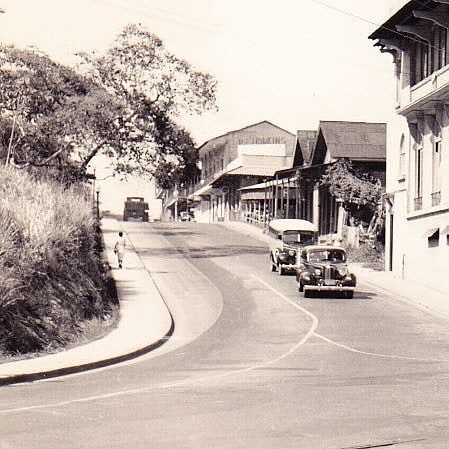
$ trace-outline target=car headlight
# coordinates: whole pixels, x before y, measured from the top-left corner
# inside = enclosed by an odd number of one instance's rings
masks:
[[[340,276],[342,276],[342,277],[347,275],[348,274],[348,270],[347,267],[339,267],[337,270]]]
[[[289,256],[295,256],[296,252],[297,251],[291,250],[288,251]]]
[[[320,269],[316,269],[315,268],[314,273],[316,276],[320,276],[321,275],[321,271]]]

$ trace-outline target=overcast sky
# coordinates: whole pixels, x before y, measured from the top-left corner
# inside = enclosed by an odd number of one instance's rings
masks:
[[[129,23],[141,23],[162,39],[169,50],[193,64],[196,68],[211,73],[218,81],[218,112],[184,119],[183,123],[199,143],[216,136],[266,119],[291,132],[301,129],[316,129],[319,120],[386,121],[394,113],[393,74],[392,57],[374,48],[368,36],[389,17],[390,0],[76,0],[0,0],[5,13],[0,15],[0,42],[23,47],[33,45],[54,59],[67,63],[73,60],[72,55],[79,50],[104,51],[123,27]]]

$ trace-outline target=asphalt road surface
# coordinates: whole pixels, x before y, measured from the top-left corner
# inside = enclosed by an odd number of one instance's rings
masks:
[[[410,305],[360,284],[352,300],[327,297],[305,299],[298,293],[294,276],[281,276],[271,272],[266,247],[257,240],[231,231],[222,226],[191,223],[150,224],[146,223],[126,223],[125,228],[143,261],[149,270],[175,318],[175,331],[171,340],[154,352],[130,362],[95,371],[38,382],[2,387],[0,393],[0,449],[66,448],[225,449],[344,449],[390,447],[401,449],[447,449],[449,445],[449,345],[448,322],[430,315]]]

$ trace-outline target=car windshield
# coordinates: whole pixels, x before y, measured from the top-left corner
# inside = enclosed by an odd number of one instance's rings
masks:
[[[345,259],[345,254],[343,251],[333,250],[319,250],[313,251],[308,253],[308,260],[311,262],[344,262],[346,258]]]
[[[314,232],[310,231],[305,231],[289,230],[284,232],[283,237],[283,241],[288,244],[298,243],[303,244],[313,244],[314,240]]]

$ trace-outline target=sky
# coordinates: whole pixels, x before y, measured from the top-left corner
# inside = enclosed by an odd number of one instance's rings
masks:
[[[266,120],[293,133],[297,130],[316,129],[320,120],[386,122],[394,113],[394,86],[392,57],[379,51],[367,37],[389,17],[392,2],[388,0],[79,0],[0,0],[0,5],[6,12],[0,15],[0,43],[22,47],[34,46],[59,62],[70,64],[74,62],[74,53],[81,50],[104,52],[124,26],[130,23],[140,23],[160,37],[171,52],[191,63],[197,69],[212,74],[218,82],[217,98],[218,112],[209,112],[199,116],[180,117],[181,124],[190,131],[197,144],[224,133]]]

